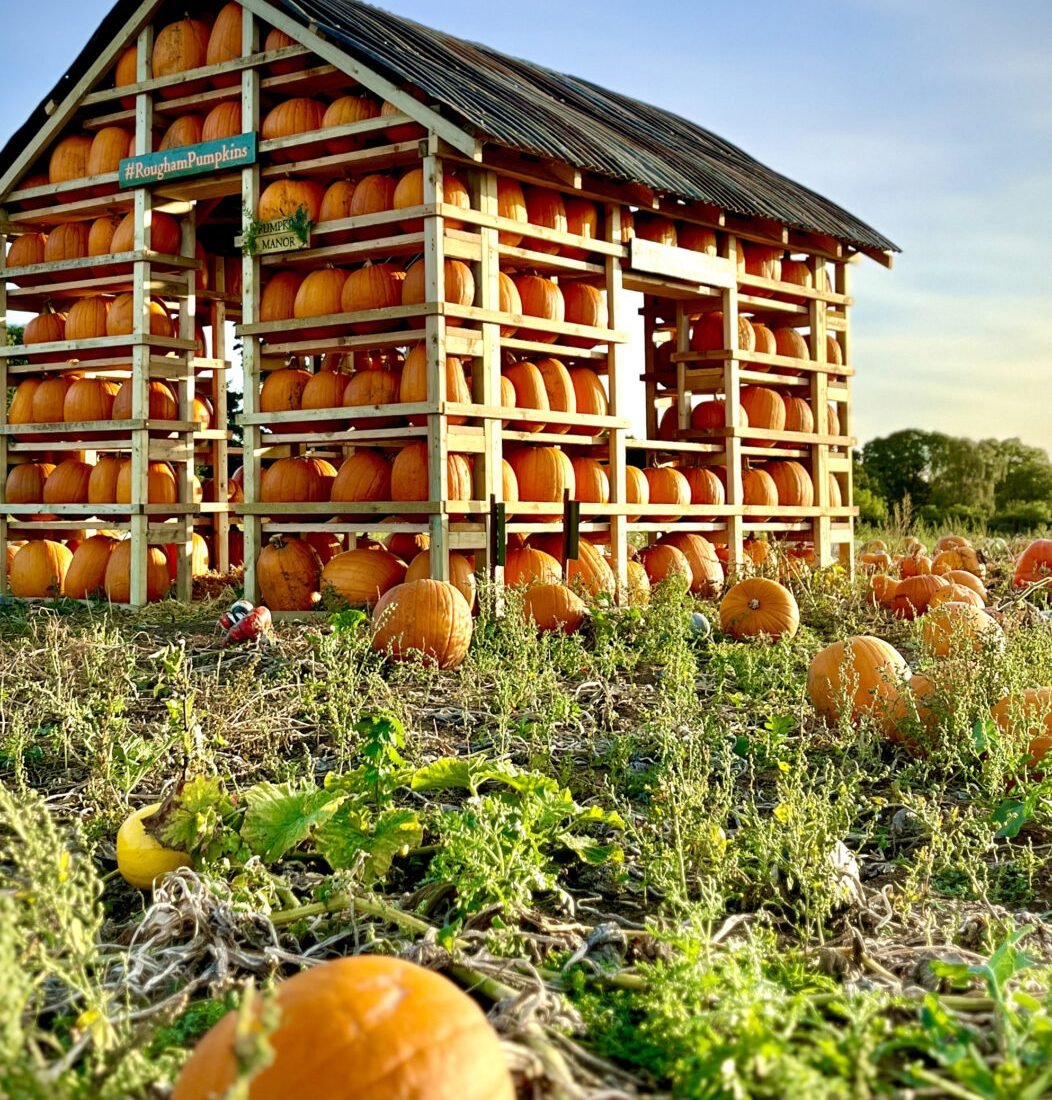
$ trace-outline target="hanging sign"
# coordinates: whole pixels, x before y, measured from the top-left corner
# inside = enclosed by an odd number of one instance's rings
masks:
[[[260,255],[296,251],[309,248],[311,243],[310,220],[302,209],[294,215],[268,222],[253,222],[248,232],[235,238],[234,245],[247,255]]]
[[[257,134],[253,132],[232,137],[123,159],[118,168],[119,184],[122,189],[145,187],[163,183],[169,180],[238,170],[256,164],[258,152]]]

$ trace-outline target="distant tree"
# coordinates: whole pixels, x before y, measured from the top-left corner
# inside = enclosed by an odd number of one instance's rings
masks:
[[[1039,448],[1023,444],[1018,438],[1002,441],[988,441],[999,450],[1004,467],[995,491],[995,502],[998,512],[1007,509],[1010,504],[1021,502],[1045,502],[1052,508],[1052,464],[1047,453]]]
[[[866,478],[864,485],[881,497],[889,508],[901,503],[908,495],[917,508],[929,503],[930,494],[931,454],[937,438],[935,434],[909,428],[871,441],[860,450],[859,461]]]
[[[1006,463],[996,443],[992,441],[975,442],[962,438],[933,434],[929,454],[929,494],[926,507],[937,516],[960,521],[982,521],[993,514],[995,506],[995,488],[1004,472]]]

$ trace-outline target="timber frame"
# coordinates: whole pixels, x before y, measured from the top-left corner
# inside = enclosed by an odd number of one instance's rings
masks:
[[[630,546],[675,531],[699,532],[724,545],[730,570],[744,567],[750,539],[784,540],[812,547],[815,564],[853,566],[849,306],[849,268],[861,251],[889,265],[891,255],[695,202],[684,202],[488,142],[348,54],[342,47],[264,0],[243,0],[243,57],[185,74],[153,79],[149,71],[155,22],[165,3],[144,2],[0,178],[0,232],[6,237],[110,213],[135,212],[135,251],[126,255],[0,271],[0,327],[8,309],[40,309],[49,300],[133,290],[136,325],[131,336],[68,344],[0,348],[0,383],[72,369],[134,381],[132,420],[84,425],[8,425],[0,412],[0,556],[9,539],[68,529],[119,529],[133,538],[132,603],[146,602],[145,546],[160,543],[179,546],[178,595],[190,598],[194,523],[210,529],[220,570],[229,564],[227,532],[235,511],[243,528],[246,597],[259,599],[256,559],[269,537],[280,533],[329,532],[351,548],[361,536],[395,532],[430,536],[432,576],[448,579],[450,551],[472,552],[478,570],[500,579],[503,554],[496,535],[564,531],[549,502],[503,502],[503,459],[516,447],[549,446],[601,459],[610,478],[610,502],[580,504],[580,532],[606,543],[622,596]],[[356,83],[398,112],[346,126],[260,142],[259,162],[241,170],[120,192],[115,175],[28,188],[19,183],[72,122],[89,133],[107,125],[135,126],[135,154],[152,153],[156,126],[186,112],[240,99],[244,133],[259,133],[265,102],[279,96],[344,93]],[[288,176],[326,181],[374,172],[399,173],[423,168],[424,200],[418,207],[314,224],[308,249],[273,255],[235,257],[232,240],[201,291],[196,235],[218,203],[237,201],[246,233],[265,185]],[[261,484],[266,462],[287,455],[313,455],[339,462],[361,445],[394,453],[414,438],[427,443],[429,462],[428,500],[355,503],[353,520],[335,503],[262,503]],[[357,366],[371,353],[403,352],[421,342],[427,347],[428,397],[418,404],[263,413],[258,394],[266,374],[293,359],[314,364],[331,355]],[[424,304],[263,324],[259,312],[262,289],[273,270],[420,258],[426,264]],[[134,490],[130,504],[47,506],[59,519],[35,520],[39,506],[5,504],[3,489],[11,464],[37,452],[69,449],[131,455]],[[594,417],[502,405],[501,373],[508,360],[541,356],[593,370],[604,380],[609,409]],[[501,313],[499,273],[538,273],[564,284],[580,279],[605,291],[606,324],[594,327]],[[669,505],[629,503],[625,468],[666,463],[724,467],[725,503],[689,505],[670,523]],[[601,211],[601,234],[593,239],[500,217],[497,209],[501,176],[595,202]],[[244,503],[228,505],[225,322],[237,320],[244,378]],[[809,507],[746,505],[742,470],[775,459],[794,459],[810,470],[816,497]],[[760,384],[807,400],[817,428],[808,434],[739,427],[741,389]],[[717,256],[653,246],[643,266],[628,228],[641,212],[715,232]],[[742,241],[761,244],[807,262],[815,290],[743,274],[735,261]],[[810,359],[745,352],[738,347],[739,315],[807,333]],[[180,256],[160,256],[150,250],[149,219],[156,208],[176,213],[184,231]],[[179,473],[180,505],[149,503],[148,462],[170,461]],[[477,292],[470,306],[445,301],[443,263],[451,258],[471,266]],[[178,387],[178,422],[150,421],[147,386],[159,377]],[[723,314],[724,347],[704,352],[690,351],[691,323],[712,311]],[[702,433],[689,427],[693,400],[712,395],[725,401],[725,425]],[[448,500],[447,455],[471,457],[473,498]],[[460,357],[469,369],[472,402],[457,405],[446,394],[446,356]],[[105,85],[123,48],[139,44],[138,82],[118,89]],[[178,319],[178,337],[149,335],[150,296],[162,297]],[[192,415],[195,387],[210,386],[215,428],[201,432]],[[628,336],[637,300],[644,320],[645,361],[632,363]],[[469,186],[471,209],[445,204],[443,180],[451,172]],[[213,499],[193,503],[194,464],[212,468]],[[263,25],[283,30],[299,44],[266,53],[261,50]],[[212,331],[212,358],[201,358],[194,324],[202,306]],[[233,77],[228,86],[180,96],[178,84],[220,76]],[[323,146],[334,137],[357,138],[359,150],[334,155]],[[643,381],[646,408],[633,407],[627,390],[635,375]],[[827,363],[826,334],[840,347],[839,363]],[[303,68],[270,76],[272,64],[291,60]],[[668,408],[677,409],[673,434],[659,429]],[[839,432],[826,431],[828,404],[836,406]],[[842,502],[831,502],[833,479]]]

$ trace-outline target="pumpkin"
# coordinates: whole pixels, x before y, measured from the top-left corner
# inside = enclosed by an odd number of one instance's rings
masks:
[[[278,140],[320,130],[326,111],[326,106],[317,100],[307,97],[294,97],[279,103],[266,114],[262,121],[261,136],[264,141]],[[275,162],[290,162],[301,158],[301,151],[296,147],[289,149],[281,148],[275,149],[271,154]]]
[[[600,376],[589,367],[574,367],[569,372],[574,391],[577,413],[590,416],[606,416],[608,412],[608,398]],[[604,429],[597,427],[575,426],[574,430],[580,434],[596,436]]]
[[[755,344],[754,351],[766,355],[773,355],[777,353],[777,342],[773,331],[765,325],[754,321],[752,325]],[[771,370],[768,364],[753,363],[749,364],[750,369],[761,371]]]
[[[893,599],[899,583],[896,579],[886,574],[878,573],[872,577],[870,584],[873,600],[881,606],[890,608]]]
[[[713,256],[718,256],[718,245],[715,230],[689,223],[684,223],[677,229],[677,243],[679,247]]]
[[[656,585],[663,583],[676,576],[684,577],[688,588],[693,584],[693,574],[689,563],[683,552],[673,545],[660,543],[640,549],[639,559],[643,565],[650,583]]]
[[[972,573],[964,570],[951,570],[944,575],[944,579],[951,584],[963,587],[978,595],[984,605],[987,600],[988,594],[983,581]]]
[[[88,174],[88,162],[91,151],[93,138],[81,135],[71,135],[58,142],[53,151],[49,160],[48,179],[50,184],[55,185],[85,178]]]
[[[581,282],[568,282],[561,286],[564,303],[564,320],[569,323],[591,327],[605,327],[607,320],[606,302],[604,293],[594,286]],[[576,347],[590,348],[603,341],[581,336],[564,337],[566,343]]]
[[[242,56],[242,6],[234,1],[224,5],[217,14],[209,36],[206,49],[205,62],[209,67],[234,60]],[[233,73],[212,76],[212,83],[216,88],[235,87],[241,83],[241,73]]]
[[[342,312],[342,293],[349,274],[343,268],[322,268],[310,272],[304,279],[296,294],[293,309],[293,317],[297,319],[313,318],[338,314]]]
[[[397,307],[402,301],[402,284],[406,274],[397,264],[389,263],[367,264],[348,273],[341,292],[341,310],[346,313],[353,313]],[[383,332],[391,327],[391,320],[381,319],[375,321],[348,323],[347,327],[353,332],[363,334]]]
[[[595,459],[585,456],[580,456],[572,460],[575,478],[575,499],[581,502],[603,504],[608,503],[610,498],[610,487],[608,475],[602,465]]]
[[[88,236],[87,255],[93,257],[108,257],[114,252],[112,243],[117,230],[123,219],[113,216],[101,216],[91,223]],[[93,269],[96,274],[103,278],[108,272],[105,266]]]
[[[169,463],[152,461],[147,466],[148,491],[146,503],[153,505],[165,505],[177,503],[179,499],[178,486],[175,471]],[[126,504],[132,503],[132,487],[133,465],[131,459],[123,459],[118,471],[115,486],[115,503]]]
[[[575,479],[572,465],[566,454],[556,447],[532,446],[517,449],[507,457],[514,472],[520,501],[527,502],[539,501],[556,503],[561,507],[566,493],[573,497],[575,490]],[[539,522],[554,522],[560,518],[561,513],[549,519],[534,517]]]
[[[106,335],[111,337],[132,334],[135,320],[134,311],[134,294],[128,292],[117,297],[112,303],[107,314],[106,327]],[[172,320],[165,306],[158,299],[150,299],[146,305],[149,319],[149,334],[161,337],[170,337],[174,335],[174,328]]]
[[[625,472],[626,476],[626,504],[645,505],[649,504],[649,483],[643,470],[634,466],[626,466]],[[642,518],[638,515],[633,516],[629,515],[628,522],[636,523]]]
[[[526,225],[530,220],[523,189],[520,182],[500,175],[497,182],[498,217]],[[521,233],[502,230],[499,234],[499,243],[509,247],[519,246],[524,238]]]
[[[930,677],[922,674],[911,675],[908,685],[899,694],[889,716],[889,721],[894,723],[894,727],[886,730],[890,740],[904,745],[914,751],[923,750],[924,746],[918,744],[908,731],[901,728],[904,723],[917,723],[929,733],[934,732],[939,719],[939,711],[949,710],[944,690],[936,696],[936,687]]]
[[[933,572],[931,559],[922,554],[911,554],[901,559],[899,563],[900,576],[904,578],[929,574]]]
[[[209,572],[211,565],[211,554],[208,544],[202,535],[194,531],[191,538],[190,571],[191,577],[203,576]],[[170,576],[173,580],[177,577],[179,561],[183,551],[182,544],[174,543],[163,547]]]
[[[420,124],[413,122],[388,125],[383,131],[388,140],[393,143],[416,141],[426,136],[426,131]],[[387,117],[402,114],[402,109],[390,102],[384,101],[381,105],[380,117]],[[410,88],[408,93],[420,102],[427,102],[428,96],[421,90]]]
[[[563,199],[567,222],[567,231],[571,234],[591,240],[599,239],[599,223],[600,217],[597,204],[589,200],[574,196]],[[560,249],[564,256],[587,261],[592,257],[588,249],[565,246]]]
[[[42,462],[27,462],[11,466],[5,484],[5,499],[8,504],[35,504],[42,503],[44,499],[43,492],[45,483],[55,468],[55,464]],[[22,516],[23,519],[37,518]]]
[[[745,271],[749,275],[776,281],[780,280],[782,250],[749,242],[739,242],[739,247],[744,254],[745,262]]]
[[[158,380],[153,380],[148,383],[148,408],[147,415],[150,420],[173,421],[178,420],[178,404],[174,393],[168,383]],[[115,420],[126,420],[131,418],[134,389],[134,382],[130,379],[121,383],[114,398],[110,417]]]
[[[1003,697],[992,707],[992,716],[1000,729],[1005,735],[1026,737],[1029,755],[1028,764],[1033,768],[1045,757],[1052,745],[1052,687],[1030,688]]]
[[[157,34],[154,45],[152,63],[152,73],[155,78],[170,76],[202,67],[206,64],[210,34],[210,26],[199,20],[186,18],[166,26]],[[167,99],[194,95],[206,88],[206,81],[191,81],[172,85],[159,89],[162,98]]]
[[[472,633],[471,608],[461,592],[453,584],[429,579],[421,579],[397,585],[383,595],[373,610],[373,649],[399,661],[417,655],[441,668],[457,668],[467,655]],[[432,1094],[437,1082],[430,1070],[425,1081],[421,1082],[422,1093]],[[471,1086],[466,1079],[463,1083],[470,1093],[477,1081],[476,1066],[471,1070]],[[376,1093],[377,1099],[390,1094],[385,1089]],[[512,1100],[513,1093],[507,1091],[508,1100]],[[365,1092],[356,1092],[364,1100]]]
[[[721,631],[739,640],[761,635],[775,639],[795,637],[799,626],[799,609],[793,593],[774,580],[756,577],[743,580],[734,585],[722,599],[719,610]]]
[[[743,501],[746,506],[767,509],[779,506],[779,495],[777,486],[774,480],[764,469],[756,468],[751,468],[744,471],[742,476],[743,496]],[[757,516],[750,514],[750,519],[754,522],[763,522],[769,517],[765,514]]]
[[[166,130],[158,147],[158,151],[166,151],[200,143],[204,140],[203,135],[203,129],[204,121],[202,116],[192,113],[177,117]]]
[[[63,421],[65,397],[72,383],[71,379],[61,376],[49,376],[38,383],[34,388],[32,393],[30,419],[27,423],[58,423]]]
[[[507,460],[502,458],[502,500],[505,502],[517,502],[519,499],[517,478],[514,469]]]
[[[87,175],[93,177],[117,172],[120,162],[131,154],[134,142],[134,135],[120,126],[107,126],[98,130],[92,140],[87,159]]]
[[[346,95],[335,99],[324,111],[321,123],[321,129],[350,125],[380,116],[380,105],[366,96]],[[337,155],[353,152],[363,147],[370,134],[363,134],[329,139],[324,143],[328,154]]]
[[[302,209],[311,223],[317,223],[320,219],[320,210],[326,189],[319,183],[310,179],[289,178],[274,181],[265,188],[260,197],[257,212],[258,219],[263,222],[267,222],[292,217]]]
[[[564,546],[562,533],[535,534],[530,537],[530,545],[547,553],[565,567],[566,582],[574,588],[579,588],[593,597],[614,591],[615,579],[609,564],[595,545],[583,538],[579,542],[577,558],[566,561],[564,557]]]
[[[716,595],[722,588],[725,578],[723,567],[717,556],[715,548],[709,541],[700,534],[681,532],[674,532],[661,537],[659,545],[673,546],[683,553],[691,569],[691,578],[690,589],[693,594],[709,597]]]
[[[751,385],[743,387],[740,392],[740,400],[748,418],[748,426],[752,429],[759,429],[779,432],[785,430],[786,414],[785,404],[780,394],[775,390],[765,387]],[[774,440],[754,440],[756,446],[770,447],[774,445]]]
[[[690,350],[699,352],[727,350],[723,327],[723,314],[719,312],[705,314],[694,322],[691,333]],[[738,350],[744,352],[753,352],[756,348],[756,336],[751,322],[746,318],[739,315],[738,322]]]
[[[219,103],[214,106],[203,119],[201,130],[201,141],[208,142],[239,136],[243,131],[242,113],[240,100],[233,100]]]
[[[892,729],[893,719],[892,709],[911,674],[909,667],[898,651],[883,640],[864,634],[837,642],[820,651],[812,660],[807,677],[808,695],[817,712],[832,724],[845,719],[854,723],[869,716],[885,731]]]
[[[350,217],[350,209],[356,185],[352,180],[337,180],[328,187],[323,196],[319,213],[319,221],[323,223],[333,221],[342,220]],[[342,233],[337,236],[333,235],[332,240],[342,243],[349,238],[349,234]]]
[[[794,460],[768,462],[763,468],[776,485],[778,505],[785,507],[811,508],[814,503],[814,486],[810,476],[802,464]]]
[[[62,594],[64,581],[72,558],[72,552],[60,543],[45,539],[33,539],[19,548],[11,562],[8,581],[11,595],[21,598],[56,598]]]
[[[122,460],[114,456],[100,456],[89,476],[87,498],[89,504],[111,504],[117,502],[117,482],[122,465]]]
[[[576,395],[570,373],[561,361],[548,357],[538,359],[533,365],[540,375],[548,405],[528,405],[517,399],[515,403],[521,407],[547,407],[552,411],[569,414],[577,411]],[[559,434],[569,432],[571,423],[557,424],[549,424],[543,427],[546,431]],[[513,372],[514,368],[510,368],[506,373],[514,388],[516,376]],[[536,426],[523,430],[537,430]]]
[[[467,557],[457,552],[449,552],[448,559],[450,583],[460,591],[470,608],[474,610],[476,599],[476,581],[473,562]],[[431,578],[430,549],[425,544],[412,558],[406,570],[405,583]],[[428,536],[407,536],[415,540],[426,540]]]
[[[104,588],[106,596],[112,603],[126,604],[131,602],[131,568],[132,546],[131,540],[118,541],[111,550],[104,578]],[[165,554],[159,547],[150,546],[146,548],[146,602],[155,602],[165,598],[170,587],[171,581]]]
[[[670,219],[664,216],[640,212],[635,217],[635,235],[639,238],[655,242],[668,247],[678,247],[678,236],[675,223]]]
[[[669,466],[645,468],[644,472],[649,488],[649,501],[651,505],[662,504],[671,504],[679,508],[689,506],[691,502],[691,492],[689,483],[679,470]],[[677,522],[682,516],[682,511],[677,511],[673,514],[656,517],[648,517],[652,522],[663,523]]]
[[[309,372],[298,368],[287,367],[266,373],[260,393],[259,400],[260,411],[266,414],[279,413],[302,409],[303,393],[312,377]],[[290,433],[313,430],[313,424],[296,422],[292,423],[271,424],[267,430],[280,433]]]
[[[691,497],[690,501],[692,505],[723,505],[725,501],[725,489],[718,476],[710,469],[703,467],[686,467],[680,469],[681,474],[685,477],[690,488]]]
[[[331,488],[330,498],[333,503],[391,501],[391,465],[381,452],[365,448],[357,450],[341,464]]]
[[[345,602],[352,606],[372,606],[388,590],[404,582],[406,567],[402,561],[385,549],[365,549],[357,548],[337,555],[324,565],[321,576],[321,589],[323,597]]]
[[[891,608],[896,617],[911,620],[924,614],[927,609],[929,600],[934,593],[947,584],[944,578],[932,574],[912,577],[901,580],[897,586],[891,604]]]
[[[524,619],[534,624],[540,633],[559,632],[569,635],[577,632],[583,624],[587,615],[586,605],[574,592],[560,582],[534,584],[525,594],[522,603]]]
[[[428,369],[426,345],[421,343],[415,346],[406,357],[400,380],[398,402],[403,403],[424,403],[438,399],[438,395],[431,395],[428,391]],[[445,366],[446,402],[471,404],[473,398],[465,376],[462,360],[452,356],[447,356]],[[408,418],[412,425],[425,425],[427,421],[426,414],[414,414]],[[464,423],[466,418],[462,416],[449,416],[448,424],[457,425]]]
[[[952,534],[948,534],[940,537],[936,542],[934,547],[936,551],[941,551],[971,546],[968,538]]]
[[[186,853],[165,847],[145,829],[144,821],[154,815],[161,807],[160,802],[147,805],[126,818],[118,830],[116,840],[116,859],[119,873],[129,885],[141,890],[152,889],[155,880],[178,868],[191,865],[192,861]]]
[[[966,602],[944,602],[934,608],[930,608],[923,618],[922,638],[925,645],[936,657],[946,657],[980,652],[998,645],[1003,645],[1004,635],[998,623],[980,608]]]
[[[826,363],[842,366],[844,362],[843,351],[836,335],[828,332],[826,340]]]
[[[444,301],[453,305],[472,306],[475,296],[475,282],[469,266],[461,261],[446,259],[444,263]],[[425,261],[421,259],[410,266],[406,272],[401,291],[401,303],[406,306],[421,305],[427,301],[425,281]]]
[[[565,320],[565,301],[560,287],[551,279],[535,275],[516,275],[513,280],[520,297],[523,315],[561,323]],[[519,327],[519,338],[548,343],[555,342],[558,338],[558,334]]]
[[[122,52],[114,69],[114,88],[120,88],[129,86],[138,83],[138,55],[136,46],[131,46]],[[127,96],[120,99],[121,106],[128,111],[135,107],[136,100],[134,96]]]
[[[260,320],[265,323],[289,320],[293,318],[297,295],[305,277],[296,270],[282,270],[275,273],[264,286],[260,301]]]
[[[561,194],[551,189],[537,186],[529,186],[523,189],[528,222],[532,225],[542,227],[563,233],[568,233],[568,223],[565,205]],[[558,253],[561,245],[532,237],[528,240],[528,246],[536,251],[546,253]]]
[[[88,484],[92,469],[91,464],[75,459],[67,459],[57,465],[44,483],[42,501],[46,504],[83,504],[88,502]]]
[[[782,259],[780,277],[782,282],[791,284],[810,290],[814,287],[813,275],[806,261],[788,259]],[[784,300],[795,303],[801,303],[806,300],[803,296],[784,294]]]
[[[46,253],[47,235],[37,232],[32,232],[13,238],[6,257],[6,265],[8,269],[37,265],[46,262]],[[30,278],[25,280],[11,280],[18,286],[32,285],[40,280]]]
[[[985,575],[985,565],[981,562],[975,549],[970,546],[965,546],[940,551],[932,561],[931,571],[939,576],[954,570],[961,570],[971,572],[978,576]]]
[[[504,568],[504,583],[510,587],[529,587],[535,584],[554,584],[562,582],[562,567],[558,558],[545,551],[531,545],[520,547],[509,547],[506,552],[506,560]]]
[[[392,464],[391,483],[391,500],[396,501],[425,501],[430,500],[427,444],[422,442],[408,444],[399,451]],[[447,456],[447,501],[457,501],[470,500],[472,493],[471,469],[466,456],[450,453]]]
[[[262,550],[257,560],[256,574],[262,600],[273,611],[311,611],[320,598],[320,582],[322,563],[316,550],[304,540],[275,534]]]
[[[359,180],[351,199],[349,216],[357,218],[385,212],[393,209],[394,194],[396,183],[392,177],[384,174],[369,174]],[[385,224],[368,230],[359,231],[362,236],[380,236],[390,231]]]
[[[776,355],[802,360],[810,360],[810,355],[807,342],[801,334],[791,327],[777,327],[773,332],[776,343]]]
[[[48,234],[44,248],[44,262],[55,263],[84,258],[88,255],[91,226],[88,222],[68,222],[55,227]]]
[[[101,296],[90,296],[76,299],[66,316],[65,339],[73,341],[89,340],[105,336],[109,301]]]
[[[301,395],[301,409],[306,410],[332,409],[341,407],[348,376],[334,370],[322,369],[313,374],[303,388]],[[343,426],[340,419],[310,421],[311,430],[321,432],[339,431]]]
[[[784,431],[812,434],[814,430],[814,418],[809,404],[804,398],[785,396],[784,401],[786,413]]]
[[[928,608],[929,613],[946,603],[964,603],[980,609],[985,606],[984,601],[981,596],[970,588],[952,582],[937,590],[929,599]]]
[[[884,551],[874,551],[861,554],[861,563],[865,570],[871,572],[881,572],[891,569],[893,563],[889,554]]]
[[[348,407],[374,406],[390,404],[400,401],[400,375],[385,369],[379,370],[360,370],[351,375],[343,394],[343,406]],[[361,429],[381,429],[398,423],[400,418],[396,416],[391,417],[351,418],[348,422],[349,426]]]
[[[424,204],[424,173],[422,168],[414,168],[403,175],[396,185],[392,203],[393,209],[402,210],[418,207]],[[443,177],[442,194],[442,204],[467,210],[471,209],[470,193],[464,183],[457,176],[447,173]],[[422,218],[404,220],[400,223],[405,232],[419,232],[423,227]],[[463,223],[451,218],[445,218],[444,225],[446,229],[455,230],[463,228]]]
[[[63,417],[66,422],[81,422],[102,421],[111,419],[115,396],[119,388],[116,382],[99,379],[76,379],[70,386],[65,395],[63,409]]]
[[[25,325],[23,333],[23,344],[32,345],[58,342],[65,339],[65,315],[48,310],[36,315]]]
[[[726,401],[714,398],[700,402],[691,410],[690,423],[692,430],[699,431],[710,431],[723,429],[727,424]],[[740,405],[738,421],[739,426],[743,428],[748,426],[748,414],[744,407]]]
[[[275,503],[313,503],[328,502],[337,471],[326,460],[307,458],[284,458],[276,461],[263,472],[260,487],[260,501]],[[317,517],[308,515],[295,517],[281,514],[282,522],[315,522]]]
[[[151,251],[166,255],[179,255],[181,251],[181,231],[179,223],[172,215],[153,210],[149,222],[149,239]],[[135,251],[135,214],[131,212],[121,219],[111,238],[110,249],[113,254],[129,253]]]
[[[503,372],[503,376],[511,382],[515,395],[513,407],[541,411],[550,411],[547,390],[543,377],[539,369],[535,364],[523,361],[512,364]],[[546,430],[546,422],[538,421],[515,421],[510,426],[516,430],[528,432],[538,432]]]
[[[286,33],[276,28],[271,28],[264,41],[264,52],[269,53],[300,45],[297,41]],[[274,75],[286,75],[306,69],[308,63],[308,57],[300,56],[271,62],[268,70]]]

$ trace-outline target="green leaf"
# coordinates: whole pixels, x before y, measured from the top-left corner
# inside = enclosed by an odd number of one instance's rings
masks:
[[[329,616],[329,623],[333,628],[334,633],[355,633],[362,624],[368,621],[368,616],[365,612],[355,609],[345,609],[334,613]]]
[[[410,849],[419,846],[423,837],[423,831],[418,815],[412,810],[388,810],[374,816],[366,809],[359,808],[347,802],[315,833],[314,840],[319,852],[334,870],[349,869],[357,863],[361,853],[368,854],[366,867],[369,878],[376,879],[387,873],[395,856],[405,856]]]
[[[991,815],[991,822],[1000,826],[995,835],[998,838],[1015,838],[1034,815],[1035,806],[1029,799],[1025,801],[1010,798],[1002,801]]]
[[[590,838],[564,832],[557,837],[561,843],[578,857],[583,862],[596,867],[608,863],[623,863],[623,851],[619,844],[601,844]]]
[[[242,837],[251,850],[267,862],[276,861],[309,837],[315,829],[334,815],[342,800],[329,791],[320,791],[312,786],[297,790],[288,783],[276,785],[266,781],[246,790],[245,798],[248,808],[241,830]]]
[[[410,786],[413,791],[422,791],[460,789],[473,789],[476,784],[476,772],[472,761],[464,758],[445,757],[423,766],[415,771],[411,777]]]
[[[222,779],[216,776],[197,776],[184,783],[174,796],[163,805],[158,812],[143,821],[146,831],[165,846],[190,853],[198,852],[208,844],[222,828],[224,819],[233,815],[235,809]]]

